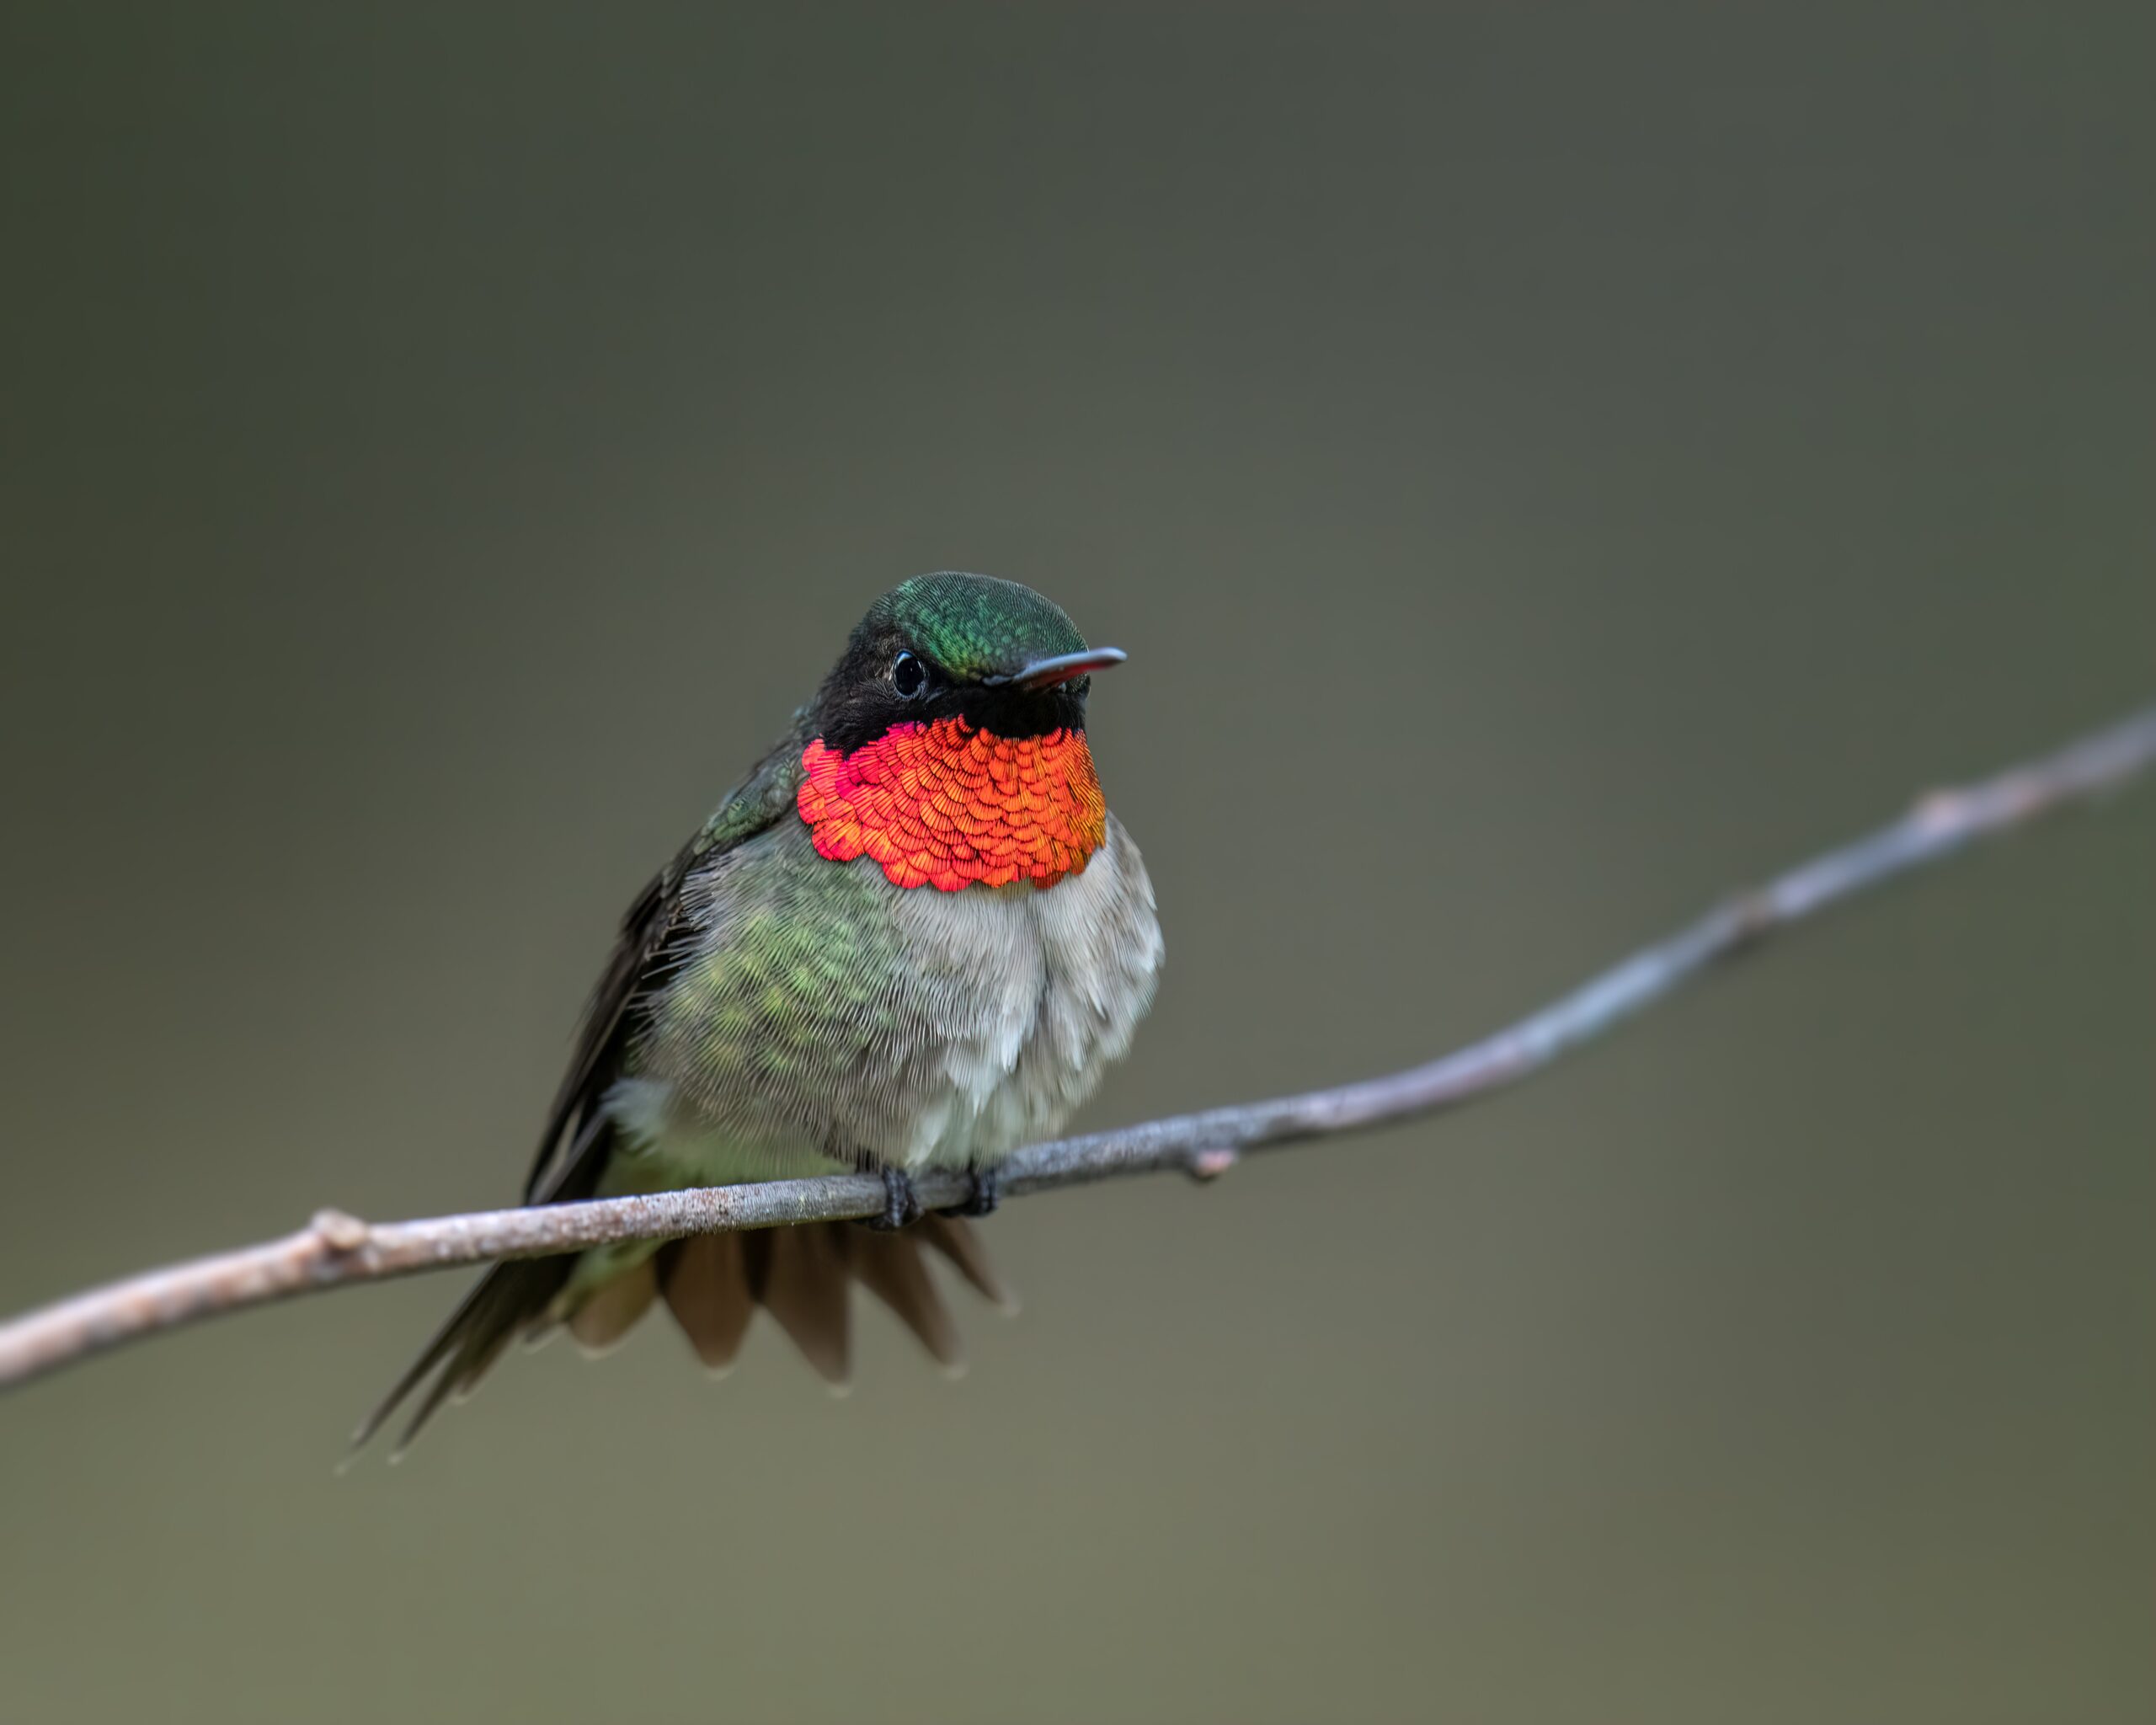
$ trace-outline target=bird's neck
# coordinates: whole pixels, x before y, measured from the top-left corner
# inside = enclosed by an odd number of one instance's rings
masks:
[[[1045,888],[1080,870],[1106,839],[1106,805],[1082,729],[1059,729],[1038,737],[1006,738],[973,726],[959,717],[897,725],[879,738],[842,755],[814,740],[804,750],[798,806],[820,855],[839,862],[869,855],[896,886],[955,891],[973,884],[1004,885],[1023,880]]]

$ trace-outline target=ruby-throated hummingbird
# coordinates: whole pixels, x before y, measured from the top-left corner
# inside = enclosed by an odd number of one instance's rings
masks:
[[[469,1391],[512,1340],[566,1327],[587,1347],[603,1348],[662,1297],[706,1366],[728,1365],[757,1306],[766,1308],[820,1373],[841,1383],[849,1370],[849,1284],[857,1279],[893,1308],[939,1361],[955,1363],[958,1340],[919,1252],[933,1246],[986,1296],[1002,1297],[977,1244],[955,1215],[920,1215],[909,1177],[922,1168],[971,1170],[974,1215],[994,1207],[995,1166],[1017,1146],[1054,1134],[1125,1048],[1151,999],[1162,951],[1151,885],[1136,846],[1106,806],[1085,737],[1090,676],[1124,654],[1088,646],[1061,609],[1017,583],[947,571],[910,579],[876,601],[794,724],[630,907],[549,1116],[524,1196],[532,1204],[861,1169],[882,1172],[890,1199],[881,1227],[824,1223],[595,1248],[580,1255],[499,1263],[488,1272],[355,1434],[355,1448],[424,1385],[400,1450],[448,1396]]]

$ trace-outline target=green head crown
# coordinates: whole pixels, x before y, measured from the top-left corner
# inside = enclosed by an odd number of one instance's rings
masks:
[[[891,629],[905,636],[952,678],[971,681],[998,674],[1010,676],[1033,662],[1086,650],[1087,644],[1062,609],[1022,584],[992,577],[947,571],[915,576],[895,586],[874,603],[857,633]]]
[[[1121,661],[1119,649],[1091,649],[1062,609],[1021,584],[983,575],[947,571],[915,576],[877,600],[851,633],[846,651],[820,689],[814,710],[815,734],[832,748],[847,752],[899,725],[955,716],[1005,736],[1026,736],[1083,728],[1091,671]]]

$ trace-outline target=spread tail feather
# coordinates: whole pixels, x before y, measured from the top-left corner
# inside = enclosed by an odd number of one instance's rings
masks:
[[[931,1278],[919,1243],[896,1233],[872,1234],[862,1229],[851,1242],[851,1274],[907,1326],[932,1357],[948,1370],[960,1369],[963,1355],[957,1329]]]
[[[562,1322],[587,1352],[601,1352],[617,1343],[656,1300],[662,1298],[702,1365],[717,1372],[731,1366],[757,1306],[768,1310],[811,1365],[835,1387],[848,1382],[851,1364],[851,1284],[857,1279],[899,1317],[939,1364],[955,1370],[963,1360],[958,1330],[927,1269],[923,1247],[941,1255],[983,1296],[1008,1311],[1016,1307],[969,1226],[957,1218],[931,1214],[907,1231],[883,1233],[846,1223],[818,1223],[681,1239],[636,1258],[618,1274],[579,1288],[575,1256],[497,1263],[478,1282],[353,1435],[350,1454],[366,1445],[407,1399],[419,1397],[392,1453],[400,1456],[444,1402],[468,1394],[517,1335],[542,1335]]]
[[[1009,1315],[1018,1311],[1018,1300],[998,1276],[974,1231],[960,1218],[932,1212],[921,1217],[913,1231],[950,1263],[980,1295]]]
[[[850,1377],[850,1322],[846,1245],[836,1224],[813,1224],[765,1231],[755,1236],[748,1258],[750,1294],[772,1314],[814,1370],[833,1386],[844,1386]]]
[[[659,1255],[659,1276],[670,1311],[706,1369],[720,1374],[730,1368],[753,1316],[756,1304],[749,1285],[745,1259],[746,1236],[734,1232],[691,1237],[670,1244]]]
[[[622,1340],[653,1303],[659,1291],[654,1258],[646,1256],[622,1274],[599,1288],[568,1317],[568,1327],[581,1348],[590,1356],[605,1353]]]

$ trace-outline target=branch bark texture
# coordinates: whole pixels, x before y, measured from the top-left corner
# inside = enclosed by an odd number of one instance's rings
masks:
[[[1203,1180],[1223,1173],[1248,1151],[1344,1133],[1449,1108],[1517,1082],[1699,978],[1717,963],[1844,900],[2121,784],[2156,765],[2156,707],[1970,786],[1924,795],[1902,818],[1739,895],[1506,1028],[1423,1065],[1328,1089],[1191,1114],[1030,1146],[1004,1164],[1001,1191],[1012,1197],[1132,1174],[1176,1170]],[[283,1238],[160,1268],[79,1294],[0,1324],[0,1387],[18,1385],[98,1352],[218,1315],[331,1288],[507,1258],[547,1256],[601,1244],[878,1215],[887,1200],[878,1177],[845,1175],[372,1224],[331,1210]],[[963,1176],[929,1173],[915,1182],[926,1205],[957,1204],[970,1195]]]

